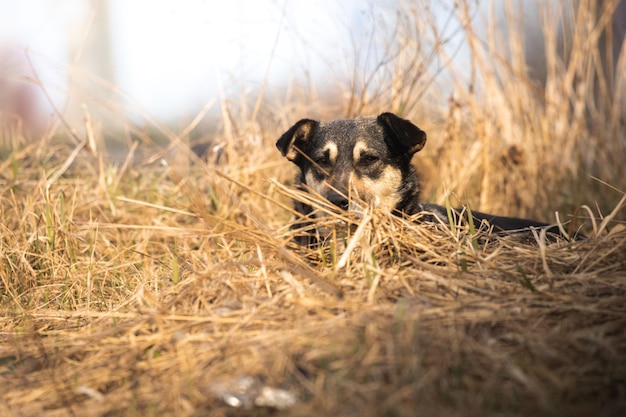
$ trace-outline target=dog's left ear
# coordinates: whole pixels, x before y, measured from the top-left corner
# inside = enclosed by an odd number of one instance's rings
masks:
[[[294,163],[299,155],[295,148],[302,149],[302,145],[307,141],[308,141],[319,124],[317,121],[309,119],[303,119],[299,121],[280,137],[276,143],[276,146],[283,156]]]
[[[378,123],[388,128],[389,132],[394,136],[396,141],[394,145],[399,147],[403,152],[404,154],[411,155],[421,150],[425,145],[427,138],[426,133],[408,120],[402,118],[392,113],[386,112],[379,115],[377,119]]]

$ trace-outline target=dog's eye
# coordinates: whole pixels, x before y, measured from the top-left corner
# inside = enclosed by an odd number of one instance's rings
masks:
[[[317,158],[313,161],[318,165],[323,167],[329,165],[329,159],[325,156],[321,156]]]
[[[361,157],[360,161],[362,165],[371,165],[379,161],[379,159],[377,156],[373,155],[365,155]]]

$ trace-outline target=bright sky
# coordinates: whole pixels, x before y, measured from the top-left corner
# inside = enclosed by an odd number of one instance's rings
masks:
[[[267,72],[271,84],[282,84],[308,64],[315,61],[311,55],[302,53],[301,38],[310,39],[320,33],[324,35],[319,47],[333,49],[332,41],[337,39],[339,33],[333,33],[333,11],[339,3],[331,1],[300,2],[277,0],[194,1],[178,2],[141,0],[137,1],[111,0],[110,11],[113,33],[113,48],[116,58],[115,73],[120,86],[142,102],[158,113],[185,110],[181,103],[193,106],[201,105],[217,96],[220,84],[227,94],[242,88],[258,88]]]
[[[355,0],[319,0],[307,2],[291,0],[189,0],[182,2],[159,0],[109,0],[107,5],[110,31],[111,62],[100,62],[101,68],[110,65],[115,83],[151,114],[160,118],[173,118],[195,111],[205,103],[218,97],[220,87],[228,94],[258,88],[267,73],[269,87],[283,85],[295,77],[311,76],[320,79],[341,75],[342,67],[336,63],[342,62],[354,47],[350,42],[348,27],[358,32],[362,11],[369,3]],[[100,54],[98,42],[83,45],[88,33],[93,33],[92,19],[101,19],[92,2],[80,0],[0,0],[0,43],[27,48],[39,75],[58,100],[62,100],[62,91],[67,89],[67,66],[80,50],[83,57]]]

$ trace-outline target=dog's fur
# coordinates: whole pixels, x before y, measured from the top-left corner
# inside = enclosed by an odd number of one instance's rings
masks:
[[[412,215],[422,213],[421,220],[448,222],[447,208],[437,205],[420,203],[419,177],[411,161],[414,154],[422,149],[426,142],[426,133],[409,121],[391,113],[383,113],[376,117],[363,117],[335,120],[324,123],[308,119],[300,120],[279,138],[276,144],[281,154],[300,168],[296,184],[303,190],[317,193],[339,208],[345,210],[357,209],[359,201],[399,214]],[[497,232],[527,230],[532,227],[547,228],[547,224],[525,219],[498,216],[472,211],[476,225],[486,220]],[[305,217],[313,212],[311,205],[295,200],[295,209]],[[311,243],[315,239],[306,236],[298,239],[300,243]],[[548,230],[558,234],[558,228],[554,227]],[[457,219],[460,214],[456,211]]]

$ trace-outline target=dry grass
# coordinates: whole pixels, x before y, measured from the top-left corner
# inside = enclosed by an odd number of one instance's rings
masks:
[[[87,140],[70,145],[50,139],[6,149],[0,162],[0,298],[0,416],[250,415],[443,416],[492,415],[623,415],[626,411],[626,254],[624,163],[615,155],[624,150],[623,106],[587,96],[587,116],[580,120],[565,103],[574,103],[565,82],[549,90],[558,100],[530,99],[537,87],[512,68],[490,84],[488,69],[477,53],[474,62],[484,78],[487,95],[458,86],[458,95],[433,118],[425,119],[424,103],[373,94],[356,95],[360,88],[350,88],[352,100],[343,114],[399,110],[430,132],[429,146],[415,161],[424,172],[426,193],[441,203],[452,191],[477,208],[547,219],[552,210],[588,206],[579,210],[589,240],[548,242],[541,235],[524,242],[502,239],[462,226],[451,230],[375,212],[329,216],[327,225],[342,224],[323,249],[308,251],[290,244],[291,198],[298,194],[288,186],[294,172],[273,147],[277,137],[302,114],[264,101],[234,109],[225,103],[220,128],[211,139],[224,150],[219,159],[208,163],[190,157],[181,138],[165,132],[180,158],[161,164],[168,154],[149,146],[150,136],[139,132],[143,144],[130,146],[126,162],[111,163],[89,118],[86,123]],[[236,393],[240,376],[253,376],[256,386],[280,388],[298,397],[295,404],[282,410],[231,407],[223,401],[224,394]],[[414,48],[403,31],[391,78],[380,77],[380,84],[411,85],[417,95],[422,85],[403,70]],[[314,116],[333,117],[323,105],[312,109],[300,92],[289,97],[290,107]],[[591,140],[596,142],[593,164],[583,158]],[[551,120],[577,120],[567,133]],[[555,65],[551,81],[559,80],[568,66]],[[501,157],[515,144],[524,154]],[[616,189],[587,179],[593,173]],[[593,70],[596,66],[570,61],[564,63]],[[420,20],[405,10],[408,23]],[[580,60],[596,58],[580,53]]]

